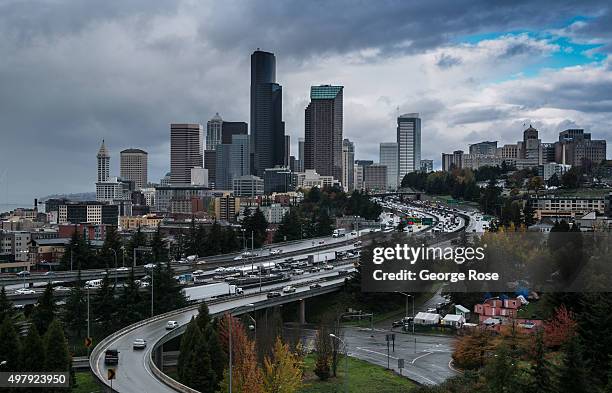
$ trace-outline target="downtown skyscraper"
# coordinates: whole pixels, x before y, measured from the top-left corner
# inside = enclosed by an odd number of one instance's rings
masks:
[[[381,165],[385,165],[387,168],[387,183],[386,185],[388,190],[394,190],[398,188],[398,171],[399,167],[398,160],[398,144],[394,142],[382,142],[379,146],[379,161]]]
[[[276,59],[273,53],[256,50],[251,56],[250,115],[251,139],[251,149],[253,157],[253,164],[252,173],[263,178],[265,169],[284,165],[285,159],[285,137],[284,123],[282,119],[282,86],[276,83]]]
[[[397,118],[397,133],[398,155],[398,184],[400,184],[405,175],[408,173],[420,170],[421,150],[421,120],[418,113],[411,113],[402,115]]]
[[[191,184],[191,169],[197,167],[203,167],[203,127],[199,124],[171,124],[171,184]]]
[[[313,169],[321,176],[333,176],[335,180],[342,181],[343,106],[343,86],[322,85],[311,87],[311,101],[305,110],[305,132],[304,169]]]

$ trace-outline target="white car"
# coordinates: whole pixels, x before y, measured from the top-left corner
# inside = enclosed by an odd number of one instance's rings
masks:
[[[203,270],[198,269],[198,270],[193,271],[192,274],[193,275],[201,275],[205,273]]]
[[[219,273],[221,273],[226,272],[226,268],[222,267],[219,267],[215,269],[214,272]]]
[[[270,251],[270,254],[273,255],[277,255],[283,252],[281,251],[283,250],[278,249],[274,249]]]
[[[118,272],[124,272],[129,271],[129,268],[127,267],[119,267],[115,270]]]
[[[300,269],[295,269],[294,271],[293,269],[293,274],[297,275],[301,275],[304,274],[304,270]]]
[[[296,288],[292,286],[285,286],[282,290],[283,293],[294,293],[296,290]]]
[[[156,264],[150,263],[146,264],[144,266],[145,269],[154,269],[156,266]]]
[[[242,256],[236,256],[233,260],[235,261],[240,260],[242,260]]]
[[[170,330],[174,329],[179,326],[178,322],[173,320],[171,320],[167,322],[166,326],[166,330]]]
[[[146,340],[145,340],[141,338],[137,338],[133,343],[133,348],[134,350],[139,349],[143,349],[145,348],[147,344]]]
[[[70,288],[63,286],[57,286],[52,289],[55,291],[63,292],[70,291]]]
[[[333,268],[333,265],[329,264],[325,264],[323,267],[324,270],[333,270],[334,266]]]
[[[34,290],[26,288],[21,288],[17,290],[16,289],[15,294],[26,295],[33,294],[37,293]]]

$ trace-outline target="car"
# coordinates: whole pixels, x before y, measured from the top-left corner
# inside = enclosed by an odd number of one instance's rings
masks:
[[[20,288],[15,291],[15,294],[24,295],[28,295],[37,293],[33,290],[28,288]]]
[[[267,293],[267,298],[271,298],[278,297],[282,296],[282,293],[277,291],[271,291]]]
[[[170,330],[174,329],[179,326],[178,322],[173,320],[171,320],[167,322],[166,326],[166,330]]]
[[[427,313],[437,313],[438,310],[435,308],[428,308],[427,311]]]
[[[321,287],[321,285],[317,283],[312,284],[310,285],[310,289],[322,288]]]
[[[147,344],[146,340],[145,340],[141,338],[138,338],[134,340],[133,345],[133,349],[135,350],[139,349],[143,349],[145,348]]]
[[[275,255],[282,253],[282,250],[278,249],[274,249],[270,251],[270,254]]]
[[[48,271],[43,274],[45,276],[55,276],[55,272],[51,271]]]
[[[70,288],[62,286],[57,286],[52,289],[55,291],[62,292],[66,292],[71,290]]]
[[[392,323],[392,327],[400,327],[404,325],[403,321],[401,320],[397,320],[399,321],[393,321]]]
[[[333,270],[334,266],[333,268],[333,265],[329,264],[325,264],[324,266],[323,264],[323,269],[326,270]]]
[[[296,288],[292,286],[285,286],[282,290],[283,293],[294,293],[296,290]]]
[[[105,365],[117,365],[119,361],[119,351],[116,349],[106,349],[104,357],[104,361]]]
[[[235,258],[232,259],[235,261],[241,260],[243,259],[242,256],[238,255],[240,256],[236,256]]]
[[[140,288],[148,288],[150,286],[149,282],[143,281],[141,281],[139,285]]]
[[[144,265],[144,269],[151,270],[149,269],[154,269],[156,266],[156,264],[150,263]]]
[[[321,240],[317,243],[320,245],[325,244],[325,241],[323,240]]]
[[[215,269],[214,272],[218,273],[222,273],[226,271],[226,268],[222,267],[219,267]]]
[[[115,270],[118,272],[124,272],[129,271],[129,268],[124,266],[123,267],[119,267]]]
[[[309,271],[311,273],[315,273],[320,271],[320,268],[315,266],[316,267],[312,267]]]
[[[304,274],[304,270],[300,269],[295,269],[294,271],[293,269],[293,274],[297,275],[301,275]]]
[[[22,271],[21,271],[15,274],[19,277],[26,277],[30,276],[30,272],[26,270]]]

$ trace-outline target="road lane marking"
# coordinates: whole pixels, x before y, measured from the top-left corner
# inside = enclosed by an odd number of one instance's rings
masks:
[[[375,351],[360,347],[356,347],[356,349],[376,354],[382,356],[391,358],[397,360],[398,358],[387,354]]]
[[[411,361],[411,365],[412,364],[414,365],[417,360],[433,353],[434,352],[426,352],[426,353],[417,357]]]

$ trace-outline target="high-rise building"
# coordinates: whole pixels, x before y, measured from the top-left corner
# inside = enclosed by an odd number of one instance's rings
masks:
[[[298,166],[299,172],[303,172],[305,170],[304,169],[305,139],[303,138],[298,138],[298,162],[299,162]]]
[[[146,186],[148,182],[147,165],[148,167],[148,154],[146,151],[139,149],[126,149],[120,152],[120,177],[125,180],[133,181],[137,189],[142,188]]]
[[[97,154],[97,182],[103,182],[107,181],[110,175],[110,156],[107,149],[105,145],[105,141],[103,139],[99,150]]]
[[[230,190],[232,187],[232,180],[237,177],[250,174],[249,135],[233,135],[231,144],[227,144],[223,143],[217,146],[216,155],[216,164],[215,189]]]
[[[204,153],[204,167],[208,172],[208,183],[211,188],[216,188],[216,150],[210,150],[206,149]]]
[[[355,160],[354,175],[354,188],[357,190],[363,190],[364,186],[364,168],[367,166],[373,165],[373,160]]]
[[[232,183],[232,188],[234,196],[249,197],[254,197],[264,194],[264,183],[263,179],[253,175],[244,175],[233,178]]]
[[[540,165],[542,164],[542,152],[541,141],[538,137],[538,130],[534,128],[530,125],[529,128],[525,129],[523,133],[523,141],[518,143],[519,147],[520,157],[522,160],[522,165],[530,167]]]
[[[272,168],[278,165],[283,165],[285,158],[284,146],[285,142],[284,138],[285,132],[282,117],[282,86],[276,83],[276,60],[273,53],[257,50],[251,55],[250,116],[251,138],[251,146],[253,157],[253,174],[262,177],[266,168]]]
[[[391,142],[381,142],[380,145],[380,155],[379,160],[381,165],[385,165],[387,168],[387,180],[386,187],[390,190],[394,190],[398,188],[399,181],[398,174],[399,165],[398,160],[398,144]]]
[[[433,172],[433,160],[429,159],[421,159],[421,171],[427,173]]]
[[[234,135],[248,135],[248,124],[245,122],[233,122],[223,121],[222,124],[221,139],[221,143],[228,144],[232,143],[232,139]]]
[[[476,143],[469,146],[469,154],[476,155],[476,154],[485,155],[495,155],[497,148],[497,141],[486,141],[482,142]]]
[[[363,177],[364,185],[364,189],[368,191],[385,191],[387,187],[387,166],[375,164],[364,167]]]
[[[191,168],[203,166],[203,127],[199,124],[171,124],[171,182],[174,184],[190,184],[191,178]]]
[[[207,122],[206,137],[206,142],[205,149],[210,150],[216,150],[216,146],[221,143],[222,135],[222,129],[223,121],[218,112]]]
[[[293,172],[287,167],[278,167],[274,168],[268,168],[265,170],[264,181],[264,190],[265,194],[278,193],[284,193],[292,191],[295,191],[297,184],[297,174]]]
[[[354,143],[348,139],[344,139],[342,146],[342,183],[343,189],[347,192],[354,191],[354,156],[355,152]]]
[[[399,116],[397,120],[397,133],[398,155],[398,182],[400,182],[407,173],[420,170],[421,148],[421,120],[418,113],[410,113]]]
[[[574,166],[581,166],[587,163],[597,164],[606,159],[606,140],[591,140],[591,133],[584,133],[584,129],[569,129],[559,133],[559,141],[555,143],[555,154],[557,162]]]
[[[343,86],[321,85],[311,87],[311,101],[305,111],[305,156],[304,169],[313,169],[322,176],[333,176],[337,181],[342,181],[342,145],[343,123]]]
[[[284,161],[284,166],[289,166],[290,148],[290,135],[285,135],[284,140],[284,150],[285,154]]]
[[[446,153],[442,153],[442,171],[450,171],[454,169],[461,169],[463,166],[463,158],[464,152],[460,150],[457,150],[450,154]]]

